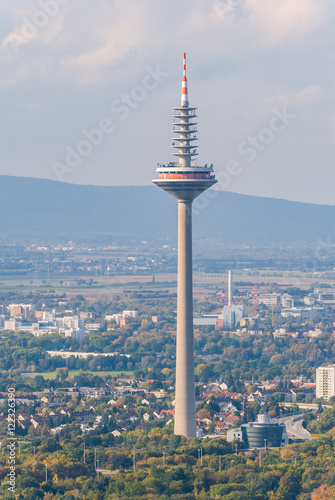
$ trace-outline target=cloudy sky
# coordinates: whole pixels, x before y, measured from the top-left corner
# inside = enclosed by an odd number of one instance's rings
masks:
[[[39,177],[73,183],[107,185],[149,185],[158,162],[170,161],[171,108],[179,104],[183,51],[187,51],[190,104],[198,107],[199,163],[213,163],[220,179],[219,188],[242,193],[316,203],[335,204],[334,147],[335,143],[335,4],[333,0],[83,0],[2,0],[0,4],[1,126],[0,175]]]

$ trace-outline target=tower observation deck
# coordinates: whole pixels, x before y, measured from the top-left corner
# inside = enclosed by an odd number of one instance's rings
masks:
[[[178,199],[178,264],[177,337],[176,370],[175,419],[174,433],[188,437],[196,437],[195,390],[194,363],[193,314],[192,261],[192,203],[194,199],[217,182],[214,175],[213,165],[196,166],[193,159],[197,154],[197,145],[193,142],[197,140],[196,108],[189,107],[188,94],[188,86],[186,74],[186,55],[184,52],[181,106],[173,108],[173,124],[172,155],[176,156],[179,160],[158,166],[156,171],[158,176],[152,181],[157,185]]]
[[[178,157],[178,161],[169,162],[168,164],[158,165],[157,171],[158,177],[153,182],[178,199],[189,200],[193,200],[204,191],[217,182],[213,172],[213,165],[195,166],[193,158],[197,156],[197,135],[196,108],[189,107],[188,94],[188,86],[186,74],[186,55],[184,52],[183,79],[182,85],[181,106],[173,108],[173,115],[172,132],[175,136],[172,139],[172,146],[173,150],[172,155]]]

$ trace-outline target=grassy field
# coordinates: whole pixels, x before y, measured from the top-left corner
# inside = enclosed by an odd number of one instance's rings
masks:
[[[122,371],[124,372],[116,371],[88,371],[89,375],[96,375],[102,377],[106,376],[117,377],[123,376],[128,377],[132,377],[134,372],[128,371]],[[44,372],[42,373],[23,373],[22,376],[29,378],[34,378],[38,375],[42,375],[44,379],[49,380],[56,380],[56,372]],[[68,379],[72,378],[78,375],[81,372],[78,370],[69,371]]]
[[[25,293],[29,291],[38,291],[45,294],[53,290],[59,294],[66,293],[67,300],[78,295],[82,295],[88,300],[95,300],[99,298],[112,299],[116,294],[122,296],[128,291],[139,291],[140,287],[146,289],[164,290],[168,289],[172,292],[176,292],[176,274],[170,273],[160,273],[155,276],[155,283],[152,283],[152,275],[102,276],[81,276],[80,278],[86,280],[93,279],[98,283],[92,286],[83,285],[67,287],[60,286],[60,278],[50,278],[46,284],[44,280],[28,276],[4,275],[0,276],[0,291],[6,292],[11,291]],[[248,282],[252,285],[256,283],[272,284],[277,283],[282,286],[297,286],[307,289],[318,280],[333,285],[335,281],[334,277],[326,277],[321,273],[293,271],[258,269],[235,269],[234,274],[235,282],[241,281]],[[221,288],[226,282],[226,273],[212,273],[194,272],[194,289],[211,288]],[[71,275],[61,276],[62,280],[77,278]]]

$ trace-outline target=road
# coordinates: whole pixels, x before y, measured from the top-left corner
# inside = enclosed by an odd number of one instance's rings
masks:
[[[318,404],[314,404],[308,403],[310,404],[302,403],[298,403],[299,409],[302,410],[307,409],[307,410],[311,409],[314,410],[318,410],[319,406]],[[290,407],[295,406],[298,404],[296,403],[291,403],[281,402],[280,401],[279,406],[284,407]],[[333,407],[330,405],[322,404],[322,408],[325,410],[326,409],[330,409]]]
[[[310,433],[305,429],[302,426],[303,415],[296,415],[294,416],[289,416],[276,419],[279,422],[285,423],[288,436],[297,439],[308,440],[312,439]]]

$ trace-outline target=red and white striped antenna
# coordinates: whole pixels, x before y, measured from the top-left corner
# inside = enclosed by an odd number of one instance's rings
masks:
[[[181,106],[188,106],[188,86],[186,74],[186,54],[184,51],[183,58],[183,74],[182,87]]]

